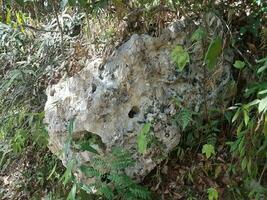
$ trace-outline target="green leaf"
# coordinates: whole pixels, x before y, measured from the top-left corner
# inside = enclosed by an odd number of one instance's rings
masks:
[[[259,103],[258,108],[259,112],[265,112],[267,109],[267,97],[266,97],[262,99],[261,99]]]
[[[175,62],[179,70],[182,71],[186,65],[188,62],[189,64],[190,58],[188,52],[185,50],[184,50],[182,46],[179,45],[177,46],[172,50],[171,54],[171,58],[173,62]]]
[[[206,37],[206,33],[207,34],[205,29],[203,28],[205,27],[200,26],[192,35],[190,40],[193,42],[195,42],[200,41]]]
[[[77,188],[76,184],[74,184],[71,190],[68,195],[67,200],[75,200],[76,198],[76,194]]]
[[[108,199],[110,200],[114,199],[114,195],[112,190],[111,190],[109,186],[103,184],[99,191],[100,191],[100,193]]]
[[[205,58],[204,60],[206,64],[208,69],[211,70],[214,68],[217,63],[219,55],[221,54],[222,50],[222,46],[223,42],[221,38],[220,37],[216,37],[210,44],[205,56]]]
[[[245,66],[245,62],[238,60],[236,60],[233,66],[238,69],[243,69]]]
[[[66,169],[60,180],[60,181],[64,181],[63,182],[64,187],[71,179],[72,177],[72,172],[74,165],[74,160],[71,160],[68,164]]]
[[[192,112],[189,110],[184,108],[181,112],[181,116],[180,114],[182,125],[182,130],[186,130],[185,129],[192,120]]]
[[[209,158],[210,158],[212,154],[215,155],[215,153],[214,146],[210,144],[205,144],[202,149],[202,154],[206,154],[206,157]]]
[[[232,123],[235,122],[239,115],[241,110],[240,109],[239,107],[232,119]]]
[[[139,133],[137,137],[138,151],[143,154],[144,154],[147,148],[149,142],[149,138],[148,138],[151,126],[151,123],[146,123],[143,127],[140,133]]]
[[[207,192],[208,194],[208,199],[211,200],[217,200],[218,198],[218,191],[214,188],[209,188]]]
[[[248,112],[245,108],[243,111],[244,118],[244,122],[247,127],[250,117],[249,119],[249,117]]]
[[[11,9],[7,8],[6,21],[6,23],[7,25],[11,24]]]
[[[100,155],[99,154],[96,149],[93,148],[90,144],[90,142],[86,141],[84,142],[80,145],[80,150],[83,151],[88,151],[92,153],[96,154]]]

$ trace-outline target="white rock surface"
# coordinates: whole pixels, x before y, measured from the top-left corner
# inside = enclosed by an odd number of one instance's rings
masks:
[[[195,45],[190,51],[190,63],[183,72],[179,72],[170,58],[171,51],[177,45],[190,46],[187,31],[181,24],[177,23],[170,28],[165,30],[160,37],[152,37],[148,35],[133,35],[127,42],[120,46],[104,65],[101,58],[89,63],[85,68],[73,77],[65,79],[47,89],[48,98],[45,107],[45,121],[48,125],[48,130],[50,138],[50,149],[57,154],[62,151],[67,137],[66,123],[75,117],[75,123],[73,137],[80,138],[87,134],[94,134],[99,135],[106,148],[102,149],[103,153],[108,153],[112,147],[119,146],[130,152],[136,161],[136,166],[126,172],[131,176],[141,181],[161,160],[159,155],[165,155],[172,150],[179,142],[181,130],[172,120],[176,112],[176,108],[173,99],[177,99],[185,106],[197,112],[201,111],[203,100],[203,81],[202,50],[201,45]],[[215,70],[208,73],[207,90],[209,105],[215,104],[219,94],[231,78],[230,71],[230,66],[225,60],[219,62]],[[145,155],[140,155],[137,150],[137,135],[146,122],[152,122],[152,134],[161,144],[161,149],[148,149]],[[80,158],[80,162],[89,161],[91,154],[86,152],[71,152],[66,156],[60,156],[64,163],[75,154]]]

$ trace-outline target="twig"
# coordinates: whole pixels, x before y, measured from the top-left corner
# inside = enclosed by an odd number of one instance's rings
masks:
[[[23,26],[22,24],[22,27],[31,29],[35,31],[46,32],[58,32],[60,31],[47,30],[34,27],[33,26],[24,24]]]
[[[61,52],[64,56],[64,46],[63,41],[64,43],[63,36],[63,29],[61,25],[60,24],[58,13],[55,7],[54,1],[52,1],[53,10],[56,17],[57,24],[60,32],[61,38]],[[63,18],[62,19],[63,21]]]

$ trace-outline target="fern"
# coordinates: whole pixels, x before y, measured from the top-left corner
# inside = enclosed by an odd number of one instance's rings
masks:
[[[80,167],[80,169],[86,176],[91,177],[101,177],[101,173],[99,171],[92,167],[88,167],[83,165]]]
[[[112,190],[108,185],[104,184],[101,184],[103,185],[99,188],[99,192],[105,197],[110,200],[114,199],[114,195],[115,196]]]
[[[129,189],[132,194],[139,199],[147,200],[150,199],[151,193],[145,188],[139,185],[136,184],[131,187]]]
[[[124,188],[129,186],[135,183],[131,180],[131,178],[125,175],[121,175],[113,173],[114,174],[111,174],[107,177],[117,186],[122,186]]]
[[[134,161],[131,157],[129,153],[118,148],[114,148],[112,151],[112,156],[108,156],[107,158],[109,166],[110,166],[111,170],[121,170],[126,169],[126,168],[134,165]]]
[[[134,162],[129,153],[118,148],[112,150],[112,152],[108,155],[104,156],[96,154],[94,158],[91,161],[91,166],[87,166],[83,165],[79,167],[82,173],[91,178],[95,178],[95,188],[99,193],[99,194],[103,196],[107,199],[115,199],[113,200],[120,199],[129,200],[133,199],[144,200],[149,199],[150,193],[147,189],[137,184],[129,177],[124,173],[125,169],[131,166],[133,166]],[[90,187],[86,185],[83,185],[82,189],[90,193]]]
[[[192,117],[193,113],[189,110],[187,108],[183,108],[181,111],[180,116],[179,114],[179,118],[181,122],[182,123],[180,123],[182,127],[182,130],[186,130],[185,129],[189,124],[192,120]]]

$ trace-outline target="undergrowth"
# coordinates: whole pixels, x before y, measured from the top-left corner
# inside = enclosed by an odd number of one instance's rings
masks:
[[[192,45],[200,42],[206,51],[201,55],[203,62],[203,70],[211,71],[215,69],[218,60],[225,48],[231,48],[235,52],[232,67],[233,80],[225,94],[217,101],[226,101],[219,109],[208,105],[205,85],[208,80],[203,80],[203,112],[197,113],[174,98],[178,111],[173,120],[183,133],[180,143],[167,160],[157,167],[156,171],[147,177],[151,179],[145,182],[154,193],[160,194],[161,198],[178,199],[177,195],[185,199],[266,199],[267,137],[267,58],[266,3],[260,0],[228,1],[150,1],[139,0],[131,1],[105,0],[93,1],[1,1],[0,46],[0,170],[1,179],[0,183],[4,187],[0,191],[0,198],[5,199],[89,199],[150,199],[152,192],[136,183],[126,175],[125,170],[133,166],[134,162],[128,153],[116,148],[108,155],[101,154],[89,146],[83,148],[94,153],[94,159],[87,165],[78,166],[75,157],[70,160],[65,169],[61,163],[48,149],[48,134],[43,120],[44,116],[43,109],[46,100],[45,87],[57,83],[63,76],[72,76],[86,65],[82,59],[88,55],[94,57],[101,55],[108,56],[113,48],[118,45],[133,33],[148,33],[155,36],[159,35],[169,22],[181,18],[192,21],[196,18],[203,17],[207,19],[208,13],[213,13],[216,19],[221,22],[218,26],[223,27],[223,37],[219,30],[212,31],[207,24],[197,25],[191,36]],[[190,60],[190,52],[183,46],[176,46],[170,56],[180,71],[185,70]],[[150,141],[146,141],[149,130],[139,134],[139,150],[142,154]],[[89,178],[94,180],[94,184],[87,184],[75,178],[77,168]],[[179,185],[179,191],[167,192],[173,182]],[[12,173],[20,172],[17,179],[10,181]],[[68,143],[70,148],[73,143],[70,130]],[[168,166],[172,171],[162,173]],[[167,186],[168,179],[174,181]],[[9,195],[8,190],[13,191]]]

